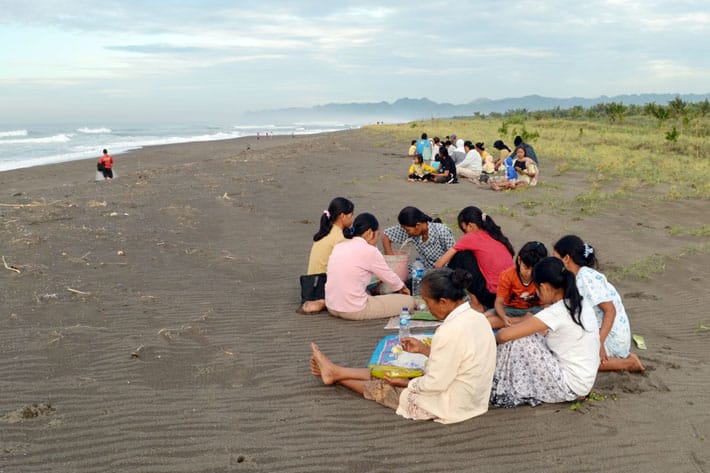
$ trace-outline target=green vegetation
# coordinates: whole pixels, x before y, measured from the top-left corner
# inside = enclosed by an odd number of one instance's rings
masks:
[[[544,177],[573,172],[586,173],[591,185],[587,192],[579,196],[577,204],[591,212],[605,201],[625,193],[632,193],[642,188],[651,189],[658,198],[671,200],[710,197],[710,106],[707,100],[699,103],[687,103],[678,97],[666,105],[650,104],[640,106],[617,103],[601,104],[586,109],[579,107],[541,111],[513,110],[505,114],[478,115],[466,118],[425,120],[399,125],[368,127],[373,131],[385,131],[401,138],[403,149],[423,132],[442,138],[452,133],[476,141],[484,141],[492,152],[492,143],[497,139],[501,139],[512,148],[514,136],[519,135],[534,145],[541,159]]]
[[[702,225],[696,228],[678,227],[674,226],[670,228],[669,233],[672,235],[681,235],[704,236],[710,236],[710,225]]]
[[[591,391],[585,398],[584,400],[578,400],[574,402],[570,405],[569,409],[573,411],[580,411],[584,403],[589,403],[605,401],[609,399],[614,401],[617,399],[615,394],[606,395],[593,391]]]
[[[639,259],[623,267],[607,273],[608,280],[620,280],[630,278],[644,280],[648,279],[655,274],[662,272],[665,268],[665,262],[664,257],[657,255],[651,255]]]

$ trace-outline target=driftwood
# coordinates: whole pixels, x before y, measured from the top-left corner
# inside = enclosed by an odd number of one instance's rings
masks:
[[[8,264],[5,259],[4,254],[2,257],[2,261],[4,265],[5,269],[16,272],[17,273],[21,273],[21,271],[15,267]]]
[[[90,295],[90,293],[71,288],[72,287],[67,287],[67,289],[68,291],[76,294],[85,295]]]

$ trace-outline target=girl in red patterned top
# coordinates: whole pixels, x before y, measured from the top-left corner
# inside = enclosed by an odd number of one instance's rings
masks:
[[[494,307],[499,278],[502,272],[513,265],[514,250],[510,242],[492,218],[476,207],[471,206],[463,209],[458,216],[458,224],[464,235],[435,263],[435,267],[439,268],[447,265],[451,268],[460,268],[465,269],[473,275],[474,281],[468,289],[471,296],[471,307],[481,312]]]

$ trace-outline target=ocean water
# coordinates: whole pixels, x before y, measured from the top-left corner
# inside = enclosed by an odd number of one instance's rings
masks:
[[[142,127],[135,127],[96,125],[84,125],[74,126],[66,125],[16,126],[0,125],[0,171],[99,157],[104,148],[114,155],[152,145],[222,140],[257,135],[299,135],[346,130],[357,126],[342,123],[295,123],[283,125],[231,125],[219,126],[197,125],[153,125]]]

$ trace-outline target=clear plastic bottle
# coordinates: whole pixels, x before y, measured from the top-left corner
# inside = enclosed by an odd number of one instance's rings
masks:
[[[422,296],[421,298],[421,281],[424,275],[424,264],[418,256],[412,266],[412,295],[415,301],[414,311],[426,309]]]
[[[401,312],[399,316],[399,339],[400,341],[404,338],[411,336],[410,328],[410,324],[411,318],[407,307],[403,307]]]

